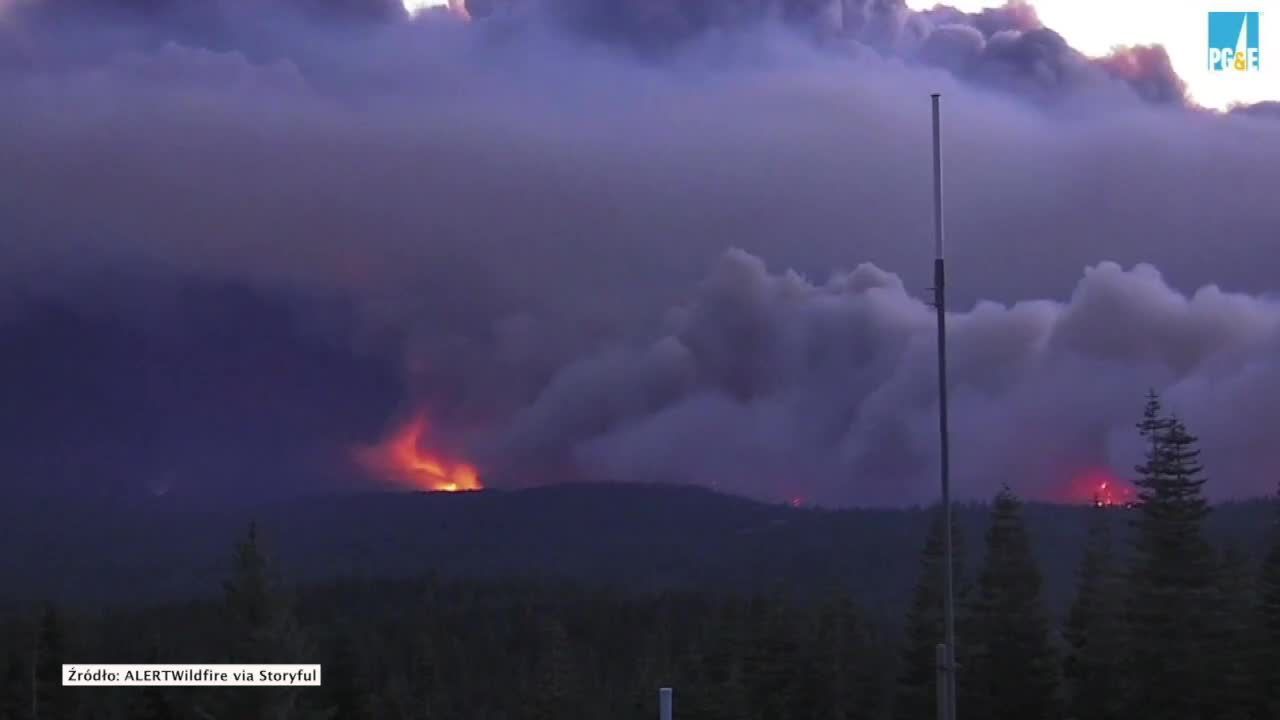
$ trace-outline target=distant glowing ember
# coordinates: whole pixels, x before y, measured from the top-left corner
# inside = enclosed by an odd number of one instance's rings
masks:
[[[1128,482],[1117,477],[1107,469],[1095,469],[1079,476],[1073,481],[1068,492],[1068,502],[1090,503],[1100,507],[1124,507],[1133,505],[1137,498],[1135,490]]]
[[[424,415],[418,415],[397,429],[381,443],[375,446],[359,448],[356,453],[357,460],[369,471],[380,474],[400,484],[427,491],[452,492],[482,490],[483,486],[475,467],[465,462],[453,459],[440,452],[423,448],[430,428]]]

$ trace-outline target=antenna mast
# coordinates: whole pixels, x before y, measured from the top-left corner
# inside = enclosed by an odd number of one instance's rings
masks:
[[[950,490],[946,350],[946,325],[942,169],[940,127],[939,93],[932,93],[933,178],[934,229],[935,243],[934,274],[934,306],[936,311],[939,399],[941,507],[944,541],[944,595],[943,599],[944,633],[943,643],[938,646],[938,720],[956,720],[955,614],[954,609],[952,515]]]

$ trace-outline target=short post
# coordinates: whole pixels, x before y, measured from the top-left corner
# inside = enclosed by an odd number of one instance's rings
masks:
[[[673,716],[673,693],[672,688],[667,687],[659,689],[659,698],[660,720],[672,720]]]

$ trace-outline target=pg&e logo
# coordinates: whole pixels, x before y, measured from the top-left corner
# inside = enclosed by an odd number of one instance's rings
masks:
[[[1209,69],[1215,72],[1238,71],[1257,71],[1260,66],[1259,37],[1259,12],[1208,12],[1208,53]]]

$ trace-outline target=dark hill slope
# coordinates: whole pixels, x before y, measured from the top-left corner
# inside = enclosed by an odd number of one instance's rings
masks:
[[[826,511],[764,504],[690,487],[617,485],[565,485],[518,491],[459,494],[378,494],[315,497],[249,508],[194,509],[163,503],[115,507],[58,505],[5,508],[0,514],[6,537],[0,555],[0,596],[12,604],[52,597],[63,602],[131,605],[218,592],[232,545],[251,519],[257,520],[289,579],[306,583],[344,577],[411,577],[433,572],[446,576],[564,578],[625,589],[652,590],[680,588],[779,591],[814,597],[844,587],[866,606],[896,616],[913,583],[929,513],[919,509]],[[1085,508],[1034,504],[1027,510],[1051,599],[1059,609],[1067,602],[1087,520]],[[1212,524],[1216,539],[1234,538],[1253,553],[1261,546],[1272,511],[1264,502],[1219,506]],[[973,569],[985,524],[985,508],[971,505],[957,510]],[[1117,528],[1128,526],[1124,511],[1116,511]]]

